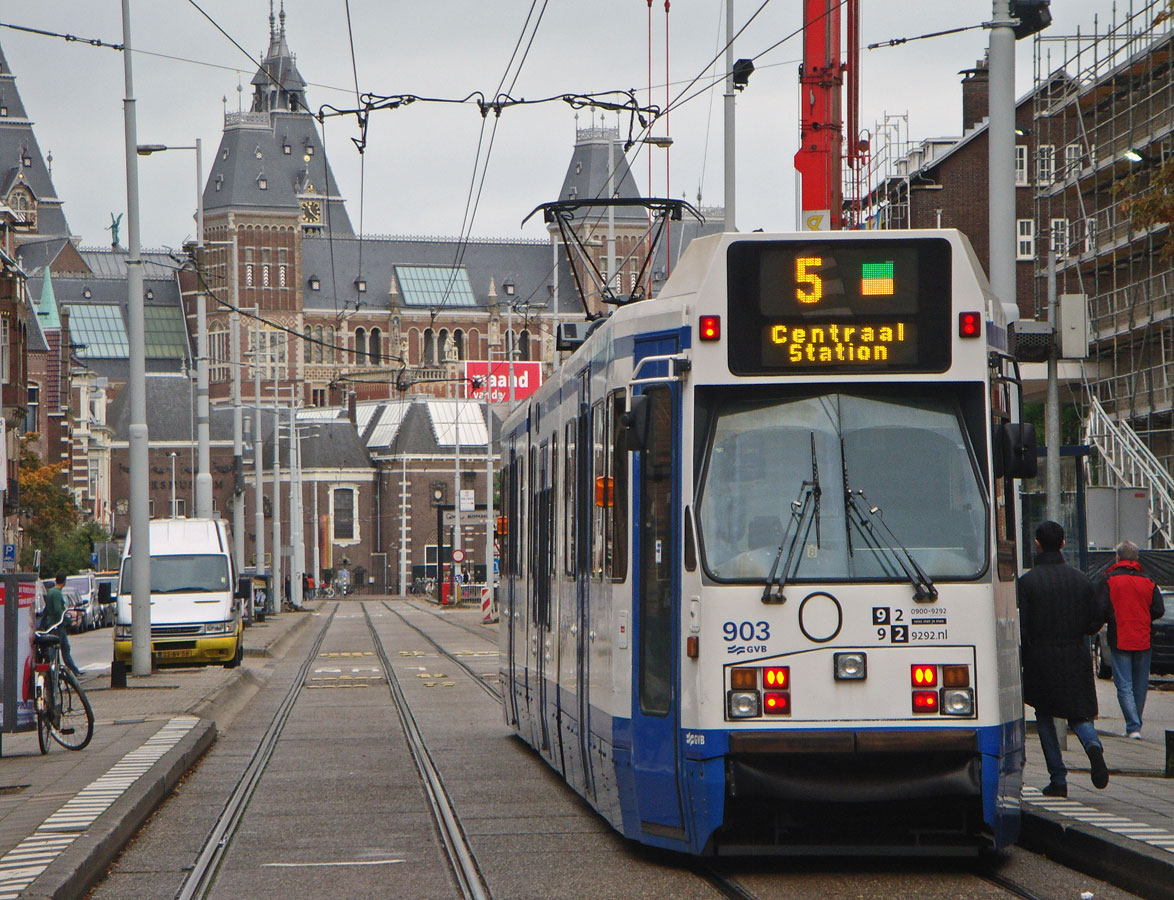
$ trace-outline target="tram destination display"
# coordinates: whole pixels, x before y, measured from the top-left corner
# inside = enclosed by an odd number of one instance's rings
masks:
[[[951,362],[951,246],[942,238],[872,239],[770,241],[738,241],[729,246],[727,262],[730,371],[738,375],[793,373],[848,374],[862,372],[945,372]]]

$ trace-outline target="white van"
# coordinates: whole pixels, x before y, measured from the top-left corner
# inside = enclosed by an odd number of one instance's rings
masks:
[[[231,555],[231,542],[225,521],[217,519],[178,519],[150,521],[151,617],[152,664],[157,666],[178,665],[222,664],[229,668],[240,664],[243,653],[243,629],[237,595],[239,588]],[[114,638],[114,662],[132,662],[132,595],[133,533],[128,534],[121,567]]]

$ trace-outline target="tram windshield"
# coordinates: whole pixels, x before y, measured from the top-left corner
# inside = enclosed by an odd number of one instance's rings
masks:
[[[959,406],[944,390],[937,393],[869,393],[779,394],[766,398],[721,393],[700,402],[699,422],[709,422],[698,505],[698,527],[704,567],[716,581],[765,582],[777,557],[793,559],[784,575],[787,582],[907,580],[908,573],[902,562],[905,549],[931,579],[976,579],[987,568],[987,506],[983,484]],[[809,498],[812,481],[818,481],[817,497]]]

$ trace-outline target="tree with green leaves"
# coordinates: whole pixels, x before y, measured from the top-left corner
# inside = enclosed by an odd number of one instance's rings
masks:
[[[41,550],[40,570],[50,576],[59,572],[74,573],[89,566],[95,542],[109,540],[109,535],[94,522],[85,522],[66,483],[67,463],[45,465],[31,448],[33,434],[22,437],[19,461],[19,495],[24,533],[19,563],[23,570],[30,571],[34,569],[35,551]]]

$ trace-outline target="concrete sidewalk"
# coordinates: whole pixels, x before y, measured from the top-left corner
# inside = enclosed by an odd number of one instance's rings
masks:
[[[1070,736],[1064,756],[1068,770],[1068,799],[1043,797],[1039,790],[1050,781],[1034,729],[1034,712],[1028,708],[1027,765],[1024,773],[1022,846],[1153,900],[1174,900],[1174,778],[1166,777],[1167,741],[1174,747],[1174,679],[1154,678],[1147,698],[1142,741],[1126,739],[1123,722],[1112,681],[1097,680],[1100,714],[1097,723],[1110,773],[1110,784],[1102,791],[1091,786],[1088,760],[1075,736]]]
[[[281,656],[314,615],[318,604],[309,602],[307,612],[281,613],[245,629],[245,661],[236,670],[217,667],[162,670],[147,677],[128,676],[126,689],[110,689],[109,672],[83,676],[82,685],[96,714],[94,736],[88,747],[75,753],[55,745],[41,756],[35,732],[3,735],[0,763],[0,898],[79,898],[98,879],[136,831],[215,740],[217,727],[212,715],[227,721],[266,681],[275,657]]]

